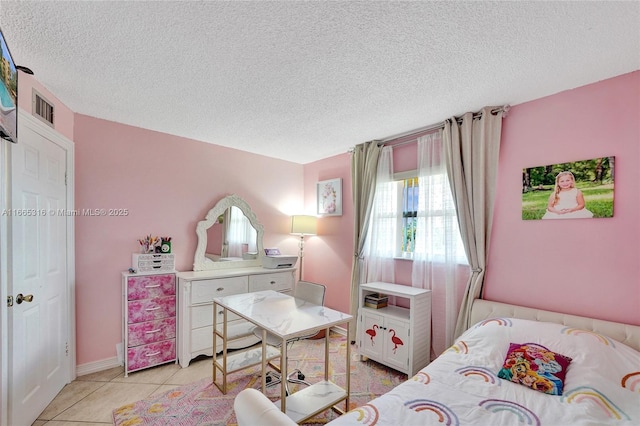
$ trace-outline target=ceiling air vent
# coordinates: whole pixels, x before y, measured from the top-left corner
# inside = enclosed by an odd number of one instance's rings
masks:
[[[32,111],[33,115],[37,117],[52,127],[54,126],[54,106],[39,93],[34,89],[32,93]]]

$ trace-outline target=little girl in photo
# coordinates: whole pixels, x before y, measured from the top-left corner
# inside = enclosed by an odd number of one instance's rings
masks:
[[[559,173],[556,177],[554,190],[549,199],[546,212],[541,219],[559,219],[582,218],[593,218],[593,213],[585,208],[585,204],[584,197],[581,191],[575,187],[575,179],[573,174],[569,171],[565,171]]]

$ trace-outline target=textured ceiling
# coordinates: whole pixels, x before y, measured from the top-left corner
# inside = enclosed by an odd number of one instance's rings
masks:
[[[442,121],[446,118],[489,105],[516,104],[640,69],[640,2],[591,1],[587,2],[345,2],[341,1],[123,2],[16,2],[0,0],[0,25],[17,64],[30,67],[38,80],[74,112],[278,158],[303,164],[345,152],[349,147],[368,140],[384,138]]]

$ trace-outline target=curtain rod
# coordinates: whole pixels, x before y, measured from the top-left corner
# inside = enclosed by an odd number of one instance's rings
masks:
[[[384,145],[390,142],[404,138],[415,136],[432,131],[444,128],[445,121],[427,126],[407,132],[389,137],[383,139],[378,142],[379,145]],[[509,110],[511,106],[507,104],[503,106],[492,109],[490,113],[494,114],[501,112],[505,113],[504,117]],[[413,142],[414,142],[413,137],[411,140],[403,141],[393,145],[394,146],[398,146]],[[473,118],[477,118],[482,115],[481,111],[473,114]],[[458,123],[462,123],[462,118],[457,118]]]

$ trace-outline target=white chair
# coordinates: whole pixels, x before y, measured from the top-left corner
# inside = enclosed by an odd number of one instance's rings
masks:
[[[294,291],[294,297],[305,301],[315,305],[323,306],[326,286],[306,281],[299,281],[296,285]],[[285,383],[286,393],[289,394],[287,382],[307,385],[311,385],[304,380],[305,376],[299,369],[295,369],[288,374]],[[271,363],[268,364],[277,371],[267,371],[266,376],[267,386],[272,386],[281,383],[282,379],[279,367]],[[271,346],[278,347],[282,346],[282,340],[271,334],[267,334],[267,344]],[[314,333],[308,335],[297,337],[287,341],[287,345],[291,345],[296,341],[313,337],[318,333]],[[256,327],[253,332],[256,337],[262,340],[262,328]]]
[[[239,426],[298,426],[295,422],[280,410],[279,406],[270,401],[266,396],[257,390],[252,388],[246,388],[239,393],[235,398],[234,403],[234,409],[238,425]]]

